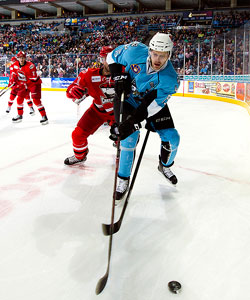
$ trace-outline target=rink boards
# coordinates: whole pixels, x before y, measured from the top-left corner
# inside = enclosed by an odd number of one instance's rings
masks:
[[[250,115],[250,84],[248,76],[247,74],[247,79],[243,76],[235,78],[235,76],[222,76],[219,75],[212,78],[209,78],[212,76],[185,76],[185,80],[181,80],[179,88],[177,92],[174,96],[190,97],[195,98],[204,98],[204,99],[221,101],[239,105],[246,109]],[[74,81],[74,78],[42,78],[42,91],[66,91],[67,86]],[[8,77],[0,77],[0,88],[8,85]],[[202,80],[196,80],[200,78]],[[233,81],[236,79],[238,81]]]

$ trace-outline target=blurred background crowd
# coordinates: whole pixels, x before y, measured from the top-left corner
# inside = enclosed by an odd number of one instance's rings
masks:
[[[75,77],[83,70],[89,67],[98,65],[98,55],[100,48],[104,45],[111,45],[116,46],[134,41],[146,43],[156,31],[171,33],[174,44],[174,50],[171,58],[176,71],[182,75],[217,75],[249,74],[250,63],[245,61],[249,52],[250,42],[249,30],[250,10],[231,10],[223,12],[214,12],[212,20],[201,24],[185,22],[181,14],[174,14],[164,13],[152,15],[130,15],[117,18],[106,17],[95,19],[86,18],[81,20],[81,26],[73,26],[64,21],[53,21],[44,23],[43,21],[29,22],[24,22],[18,25],[0,23],[0,76],[8,76],[10,59],[21,50],[25,51],[29,59],[37,65],[38,74],[42,77],[59,77],[70,78]]]

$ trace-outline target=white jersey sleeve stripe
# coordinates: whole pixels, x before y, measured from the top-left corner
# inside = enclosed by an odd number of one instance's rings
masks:
[[[147,118],[148,118],[154,115],[159,112],[162,108],[162,106],[158,105],[158,103],[154,100],[147,108],[148,114]]]
[[[113,51],[109,53],[108,54],[106,58],[106,62],[109,64],[111,64],[115,63],[114,59],[112,57],[112,53]]]

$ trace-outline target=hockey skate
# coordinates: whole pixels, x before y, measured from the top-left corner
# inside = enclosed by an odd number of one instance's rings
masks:
[[[35,111],[33,107],[30,107],[30,114],[31,116],[35,115]]]
[[[8,106],[6,110],[6,113],[9,113],[11,109],[11,106]]]
[[[14,118],[12,118],[12,122],[15,123],[17,123],[22,122],[23,116],[22,115],[18,115]]]
[[[44,115],[40,121],[41,124],[44,125],[48,124],[48,119],[46,115],[45,116]]]
[[[115,205],[118,205],[124,197],[128,190],[129,184],[129,177],[122,177],[118,176],[117,179],[117,183],[115,197]]]
[[[163,165],[160,159],[159,162],[158,169],[171,184],[176,185],[178,181],[177,178],[170,169],[170,168]]]
[[[82,159],[77,159],[74,154],[73,156],[69,157],[64,160],[64,164],[67,165],[73,165],[78,163],[85,162],[87,159],[87,155]]]

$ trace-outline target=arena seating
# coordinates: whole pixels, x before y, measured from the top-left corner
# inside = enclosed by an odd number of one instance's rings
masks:
[[[67,26],[60,22],[43,23],[41,19],[35,22],[23,22],[18,25],[0,24],[0,47],[1,61],[6,60],[7,65],[11,58],[20,50],[25,51],[31,60],[36,64],[41,77],[76,77],[79,72],[90,66],[98,65],[97,57],[101,46],[110,44],[114,46],[135,41],[146,43],[153,33],[159,31],[171,33],[174,44],[174,49],[172,57],[172,62],[178,73],[184,74],[184,59],[185,61],[185,75],[198,74],[202,75],[213,74],[221,74],[222,70],[227,74],[232,74],[236,70],[237,74],[243,74],[243,55],[237,55],[236,66],[234,62],[235,37],[234,30],[247,22],[250,15],[249,11],[229,11],[227,12],[215,12],[210,26],[206,25],[181,26],[182,14],[165,14],[154,16],[147,15],[135,16],[125,16],[121,18],[101,18],[97,20],[86,19],[79,27]],[[243,31],[237,30],[236,51],[242,51]],[[5,65],[1,62],[0,69],[2,76],[7,74]],[[224,38],[226,42],[224,50]]]

